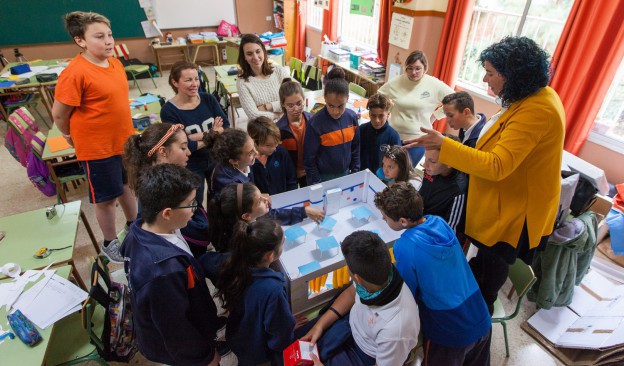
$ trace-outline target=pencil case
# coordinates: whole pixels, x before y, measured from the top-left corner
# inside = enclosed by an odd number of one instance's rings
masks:
[[[20,65],[16,65],[10,68],[10,73],[13,75],[18,75],[26,73],[31,71],[29,64],[18,64]]]
[[[20,310],[16,310],[14,313],[7,315],[9,325],[10,325],[14,332],[21,341],[27,345],[32,347],[42,340],[42,338],[40,334],[33,324]]]

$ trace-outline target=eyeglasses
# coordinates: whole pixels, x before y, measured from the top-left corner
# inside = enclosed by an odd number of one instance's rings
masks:
[[[384,153],[384,156],[389,158],[393,160],[397,160],[396,156],[395,155],[392,151],[394,151],[394,147],[387,144],[382,144],[380,147],[380,151]]]
[[[172,209],[184,209],[188,208],[192,209],[193,214],[197,209],[198,208],[198,204],[196,200],[193,200],[190,205],[186,206],[182,206],[172,207]]]
[[[295,104],[288,104],[284,105],[285,109],[288,110],[292,110],[296,109],[303,108],[304,104],[303,105],[303,101],[300,101]]]

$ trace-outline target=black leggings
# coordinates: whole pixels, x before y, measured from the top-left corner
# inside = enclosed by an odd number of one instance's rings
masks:
[[[502,257],[489,248],[480,247],[478,251],[477,255],[469,261],[469,264],[491,315],[493,314],[494,304],[498,296],[498,292],[505,282],[508,276],[509,270],[509,265]]]

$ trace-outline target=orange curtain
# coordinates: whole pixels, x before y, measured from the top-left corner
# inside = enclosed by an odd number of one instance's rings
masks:
[[[378,31],[377,53],[378,57],[378,62],[384,65],[387,65],[388,54],[389,48],[389,34],[392,14],[392,10],[393,2],[390,0],[381,0],[380,5],[380,19]]]
[[[294,53],[295,57],[305,62],[306,33],[307,13],[307,9],[305,0],[296,0],[295,10],[297,15],[296,18],[295,44],[294,49]]]
[[[624,0],[611,0],[601,1],[599,5],[593,0],[576,0],[573,6],[565,26],[559,43],[552,57],[553,77],[550,84],[558,93],[566,111],[566,133],[564,149],[573,154],[577,155],[588,135],[614,76],[624,56]]]
[[[338,22],[339,4],[339,0],[329,0],[329,10],[323,10],[323,17],[322,32],[321,37],[324,42],[324,35],[327,35],[331,41],[337,41]]]
[[[469,26],[473,12],[474,0],[449,0],[434,66],[433,71],[433,75],[450,86],[454,87],[464,52]],[[434,128],[443,133],[446,129],[446,120],[442,119],[437,122]]]

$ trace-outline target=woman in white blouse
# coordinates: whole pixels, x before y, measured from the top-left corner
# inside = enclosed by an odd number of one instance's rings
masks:
[[[246,34],[242,36],[239,51],[238,62],[240,70],[237,82],[237,86],[240,102],[246,114],[250,119],[254,119],[260,116],[264,116],[274,120],[280,116],[282,112],[279,96],[279,89],[283,79],[288,76],[287,71],[282,67],[278,65],[273,65],[268,62],[267,51],[261,39],[257,36],[253,34]]]

